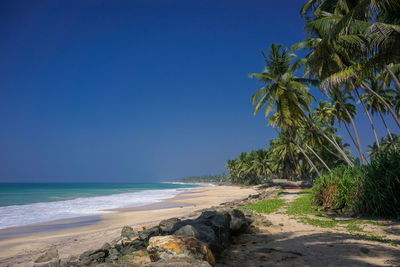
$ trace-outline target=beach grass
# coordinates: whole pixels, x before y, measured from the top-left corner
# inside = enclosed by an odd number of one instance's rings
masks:
[[[283,199],[267,199],[269,200],[264,200],[251,204],[246,205],[238,208],[238,209],[243,211],[243,210],[247,209],[255,211],[261,213],[270,213],[274,212],[278,210],[282,207],[285,202]]]
[[[299,222],[323,228],[327,228],[348,231],[347,235],[367,240],[376,241],[382,243],[386,243],[394,246],[398,245],[395,242],[385,237],[368,232],[363,229],[362,225],[368,224],[376,226],[383,226],[380,222],[372,220],[360,219],[349,219],[341,220],[334,217],[328,217],[325,212],[312,205],[311,190],[302,190],[300,196],[288,204],[286,214],[290,215]]]

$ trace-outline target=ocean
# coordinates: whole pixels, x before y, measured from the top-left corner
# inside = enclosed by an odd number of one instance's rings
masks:
[[[117,208],[139,206],[160,202],[162,199],[171,198],[185,190],[199,186],[200,185],[166,183],[4,183],[0,185],[0,229],[52,221],[61,219],[65,219],[88,216],[107,214],[112,212],[107,210]]]

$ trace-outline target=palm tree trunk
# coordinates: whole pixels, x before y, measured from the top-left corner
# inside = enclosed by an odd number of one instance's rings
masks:
[[[374,134],[374,136],[379,150],[380,146],[379,141],[377,136],[373,122],[368,110],[365,105],[364,101],[362,100],[360,96],[357,88],[356,87],[355,91],[360,101],[361,102],[365,112],[367,115],[372,128],[372,130]]]
[[[301,147],[300,147],[293,137],[291,136],[292,141],[299,149],[306,159],[310,165],[316,172],[319,177],[320,178],[321,178],[321,174],[311,160]]]
[[[329,151],[327,152],[339,159],[342,159],[342,157],[341,157],[336,153],[335,153],[329,149],[329,148],[324,145],[322,145],[323,148],[327,151]]]
[[[353,119],[351,115],[348,111],[343,102],[340,96],[340,94],[337,94],[339,102],[339,103],[345,112],[349,119],[352,126],[356,141],[357,141],[357,146],[356,146],[358,149],[362,164],[365,164],[365,158],[362,152],[360,141],[358,135],[358,133],[355,126]]]
[[[393,111],[391,106],[378,94],[375,91],[368,87],[368,85],[363,82],[361,82],[361,87],[365,90],[369,92],[378,98],[381,102],[387,109],[389,111],[396,122],[399,128],[400,128],[400,122],[396,115]]]
[[[350,137],[354,146],[357,147],[357,144],[352,135],[350,131],[346,122],[344,122],[344,124],[348,134]],[[366,162],[366,159],[363,153],[361,157],[362,157],[362,160],[363,158]]]
[[[316,126],[304,112],[302,112],[303,115],[306,119],[309,124],[315,129],[317,133],[324,137],[329,143],[331,143],[342,156],[348,165],[352,166],[353,167],[354,165],[350,160],[342,149],[334,142],[324,133]]]
[[[317,153],[309,146],[305,143],[305,145],[319,160],[324,166],[328,171],[329,172],[331,171],[329,167],[327,165]]]
[[[391,141],[392,139],[393,141],[393,138],[389,129],[381,112],[381,111],[378,110],[378,112],[385,127],[388,133],[388,135]]]
[[[357,145],[348,127],[346,122],[344,122],[344,124],[348,134],[350,137],[352,141],[353,145],[357,147]]]
[[[389,66],[385,64],[384,66],[387,71],[389,74],[391,78],[394,83],[397,90],[397,93],[400,97],[400,82],[396,75],[394,73]]]

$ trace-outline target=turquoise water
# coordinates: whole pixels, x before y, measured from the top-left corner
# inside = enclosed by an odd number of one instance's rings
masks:
[[[39,202],[47,202],[73,199],[81,197],[90,197],[140,191],[140,190],[175,189],[197,187],[197,185],[163,183],[0,183],[0,206],[21,205]]]
[[[110,209],[126,207],[139,206],[158,202],[164,199],[170,198],[190,188],[198,187],[198,185],[162,183],[26,183],[10,184],[0,184],[0,229],[11,227],[45,222],[62,219],[111,213]]]

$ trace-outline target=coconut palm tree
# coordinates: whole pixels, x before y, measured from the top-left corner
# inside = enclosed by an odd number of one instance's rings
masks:
[[[383,115],[387,113],[387,111],[381,101],[374,95],[366,93],[361,96],[361,100],[365,103],[366,108],[370,111],[371,115],[378,114],[380,117],[388,133],[389,138],[392,138],[392,136]],[[378,76],[373,77],[368,80],[368,84],[372,90],[379,94],[381,98],[385,99],[385,101],[389,102],[396,97],[393,93],[393,90],[387,89],[382,86],[384,79],[383,80]],[[376,141],[377,146],[379,147],[379,143],[380,142]]]
[[[357,130],[354,122],[354,118],[356,114],[356,106],[349,101],[354,101],[354,98],[350,95],[344,93],[343,91],[335,90],[332,94],[332,100],[334,104],[333,106],[335,111],[335,116],[339,124],[343,123],[353,143],[359,152],[362,163],[365,163],[366,159],[361,149],[361,145],[359,139]],[[348,127],[349,122],[352,126],[355,138],[354,139]]]
[[[314,81],[308,79],[296,77],[292,71],[298,66],[291,65],[291,61],[295,56],[288,53],[287,48],[281,49],[281,45],[272,44],[267,57],[262,51],[266,65],[266,67],[261,74],[253,73],[249,77],[255,77],[264,83],[264,86],[255,93],[252,98],[252,102],[255,107],[254,112],[255,116],[260,110],[265,107],[265,116],[269,125],[276,126],[284,131],[289,131],[293,137],[298,128],[302,127],[303,118],[313,126],[312,122],[305,113],[310,111],[309,106],[312,100],[312,97],[308,90],[306,83],[311,83]],[[314,125],[315,130],[330,141],[333,145],[350,165],[352,164],[343,150],[339,147],[328,137]],[[275,111],[274,114],[270,115],[271,111]]]

